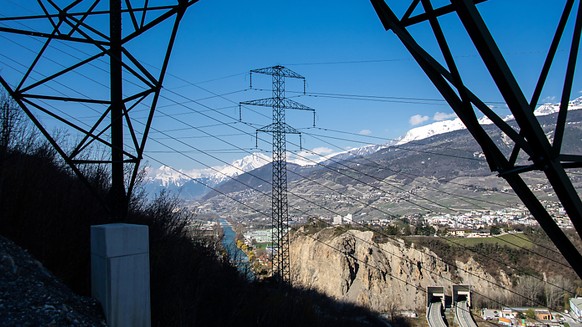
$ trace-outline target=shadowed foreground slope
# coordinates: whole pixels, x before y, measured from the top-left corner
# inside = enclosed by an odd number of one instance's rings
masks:
[[[152,317],[154,326],[335,326],[385,326],[375,314],[353,305],[338,303],[316,292],[290,288],[280,288],[267,283],[252,283],[239,276],[236,270],[217,258],[215,246],[217,241],[187,235],[186,228],[190,214],[177,209],[177,202],[162,195],[150,204],[137,200],[132,201],[129,222],[150,225],[150,254],[152,294]],[[40,146],[26,154],[13,151],[5,156],[0,166],[0,233],[26,249],[67,285],[80,295],[89,295],[90,285],[89,225],[107,223],[107,214],[93,195],[55,159],[54,153],[45,146]],[[96,169],[89,176],[99,193],[106,194],[108,175]],[[397,322],[392,325],[405,325],[405,322]]]

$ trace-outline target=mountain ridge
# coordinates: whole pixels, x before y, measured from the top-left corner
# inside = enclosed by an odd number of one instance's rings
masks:
[[[184,170],[175,170],[171,167],[163,166],[156,169],[152,168],[148,169],[144,187],[149,194],[158,193],[161,189],[165,189],[176,194],[185,200],[200,199],[210,193],[217,186],[241,175],[263,167],[271,162],[271,158],[262,153],[253,153],[226,165],[202,169]],[[405,135],[397,139],[381,144],[374,144],[348,150],[323,157],[315,161],[309,161],[298,158],[288,160],[288,163],[301,167],[312,167],[332,165],[337,162],[349,160],[355,157],[368,156],[391,147],[411,146],[415,141],[424,140],[436,136],[457,131],[462,131],[467,129],[458,117],[454,119],[444,120],[410,129]],[[547,103],[538,107],[534,113],[537,117],[549,116],[558,112],[560,104]],[[582,96],[569,102],[569,111],[582,110]],[[486,116],[478,120],[485,126],[493,124]],[[503,118],[506,121],[513,121],[513,116],[509,115]],[[226,189],[240,189],[237,187],[229,187]],[[295,171],[300,168],[294,167]]]
[[[463,129],[432,136],[422,141],[416,141],[384,148],[365,156],[358,156],[345,160],[332,160],[319,166],[292,168],[288,170],[288,188],[290,215],[302,219],[314,215],[331,219],[335,215],[353,214],[354,219],[381,219],[427,213],[455,214],[460,211],[483,210],[499,210],[521,204],[505,180],[492,173],[480,147],[468,130]],[[215,187],[217,191],[204,197],[204,205],[218,214],[252,218],[260,212],[268,212],[270,207],[270,183],[264,183],[269,177],[260,168],[263,181],[256,178],[257,170],[238,176],[236,181],[228,181]],[[564,153],[582,153],[582,109],[570,112],[563,144]],[[546,177],[540,172],[534,171],[522,176],[542,201],[555,201],[555,194],[551,193]],[[509,155],[513,149],[513,144],[495,125],[483,125],[485,131],[504,154]],[[545,133],[551,137],[557,114],[538,116]],[[571,175],[575,187],[582,187],[582,176]],[[529,165],[529,157],[523,153],[518,158],[518,164]],[[251,207],[240,206],[241,203],[252,204]],[[247,187],[241,187],[241,179]],[[515,120],[508,124],[515,126]]]

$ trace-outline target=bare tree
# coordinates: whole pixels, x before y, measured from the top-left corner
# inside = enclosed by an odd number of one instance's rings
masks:
[[[10,152],[16,150],[24,153],[28,153],[37,146],[38,140],[38,133],[13,99],[5,93],[0,93],[0,161],[4,161]]]
[[[18,119],[18,112],[15,108],[13,101],[4,94],[1,95],[0,102],[0,160],[3,161],[6,157],[10,146],[12,142],[14,131],[16,127],[16,122]]]
[[[541,279],[531,276],[522,276],[519,280],[518,284],[515,289],[516,293],[520,295],[516,301],[518,305],[527,306],[534,306],[538,305],[544,301],[544,289],[545,283]]]
[[[565,304],[564,299],[569,296],[575,296],[575,289],[573,289],[573,283],[569,280],[560,276],[553,276],[548,278],[544,289],[545,293],[546,301],[547,306],[551,308],[563,308]]]
[[[391,321],[395,321],[399,316],[400,307],[398,302],[399,301],[393,298],[387,304],[388,314],[390,315],[390,319]]]

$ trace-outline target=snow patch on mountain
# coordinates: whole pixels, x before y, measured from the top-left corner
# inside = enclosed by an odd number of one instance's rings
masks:
[[[440,121],[430,124],[411,129],[395,144],[400,145],[413,141],[425,139],[435,135],[441,134],[458,130],[464,129],[465,127],[461,120],[459,118],[455,118],[457,119]]]
[[[376,144],[368,145],[361,147],[351,149],[324,157],[320,161],[321,164],[325,165],[339,161],[347,160],[359,156],[365,156],[370,155],[383,149],[395,144],[394,140],[389,142],[382,144]]]
[[[230,164],[216,167],[200,169],[185,170],[179,169],[179,170],[166,166],[162,166],[158,168],[148,168],[146,171],[147,175],[146,179],[146,183],[150,183],[155,182],[164,187],[171,185],[179,187],[183,186],[186,182],[195,179],[206,179],[210,182],[211,186],[218,184],[225,180],[253,170],[261,167],[271,162],[271,159],[262,153],[254,153],[241,159],[236,160]]]
[[[398,140],[396,144],[400,145],[414,141],[425,139],[433,136],[467,128],[465,126],[459,118],[435,122],[427,125],[414,128],[408,131],[403,137]],[[543,116],[553,114],[559,112],[560,104],[545,103],[538,107],[534,112],[534,116]],[[568,110],[578,110],[582,109],[582,96],[569,102]],[[479,119],[479,123],[483,125],[492,124],[492,121],[485,116]],[[503,118],[504,121],[509,121],[514,119],[514,115],[509,115]]]
[[[271,158],[261,153],[254,153],[250,155],[238,160],[233,161],[231,164],[204,170],[208,173],[207,177],[214,181],[217,184],[221,182],[234,177],[261,167],[272,162]]]
[[[166,187],[170,185],[174,185],[179,187],[183,186],[184,182],[188,180],[202,177],[200,173],[192,172],[186,172],[182,170],[177,170],[171,167],[163,165],[162,167],[156,168],[146,167],[146,175],[145,182],[150,183],[155,182],[161,186]]]

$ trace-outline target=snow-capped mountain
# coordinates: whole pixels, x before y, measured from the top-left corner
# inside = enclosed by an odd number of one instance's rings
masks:
[[[178,196],[185,199],[189,199],[201,197],[213,187],[228,179],[261,167],[271,162],[271,159],[262,153],[255,153],[240,159],[236,160],[230,164],[211,168],[187,170],[179,170],[166,166],[162,166],[158,168],[148,168],[146,171],[147,175],[145,179],[144,188],[152,197],[163,189],[178,194]]]
[[[162,166],[156,169],[148,168],[146,182],[157,182],[164,187],[172,184],[179,187],[185,184],[186,181],[194,179],[206,179],[215,185],[225,180],[253,170],[261,167],[271,162],[271,159],[262,153],[254,153],[250,155],[234,161],[230,164],[211,168],[187,170],[177,170],[166,166]]]
[[[436,122],[409,130],[395,145],[401,145],[413,141],[425,139],[435,135],[442,134],[467,128],[465,126],[459,118],[457,118],[450,120],[445,120]],[[559,111],[560,104],[545,103],[534,110],[534,116],[543,116],[553,114]],[[568,110],[578,110],[582,109],[582,96],[569,102]],[[483,125],[492,124],[491,120],[484,116],[478,121]],[[506,122],[514,119],[513,115],[509,115],[503,118]]]
[[[239,175],[243,173],[248,172],[261,167],[271,162],[271,158],[261,153],[255,153],[238,160],[233,161],[231,164],[207,169],[204,169],[202,175],[212,180],[214,184],[218,184],[226,180]]]
[[[170,167],[166,166],[162,166],[156,169],[150,167],[146,168],[147,177],[146,178],[146,183],[155,182],[161,186],[166,187],[170,185],[175,185],[179,187],[184,185],[187,180],[194,179],[202,177],[200,173],[196,173],[195,171],[189,172],[174,169]]]

